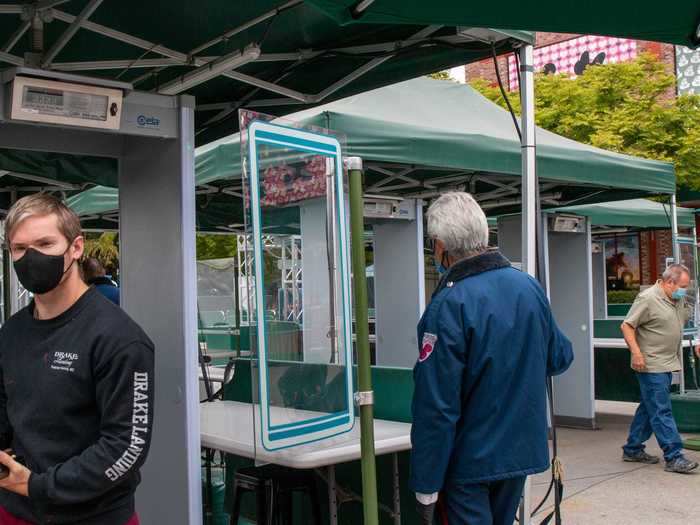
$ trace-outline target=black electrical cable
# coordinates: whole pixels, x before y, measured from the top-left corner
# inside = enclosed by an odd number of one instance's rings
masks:
[[[492,54],[496,75],[497,81],[502,95],[510,113],[516,130],[518,135],[519,139],[522,140],[522,136],[520,128],[516,116],[509,99],[505,91],[501,77],[498,63],[495,45],[492,44],[491,48]]]
[[[674,229],[673,228],[672,221],[668,212],[666,209],[666,203],[662,203],[662,207],[666,216],[670,231]],[[669,207],[670,208],[672,204],[671,200],[671,196],[669,194],[667,201],[667,203]]]
[[[520,91],[522,83],[520,67],[520,61],[518,52],[517,50],[513,52],[515,60],[516,68],[518,83],[518,90]]]
[[[552,433],[552,452],[553,456],[551,468],[552,474],[552,479],[550,485],[554,485],[554,493],[555,501],[553,511],[547,515],[540,525],[547,525],[553,517],[556,525],[561,525],[561,503],[563,499],[563,484],[561,480],[561,475],[558,454],[558,445],[557,432],[554,417],[553,380],[550,376],[547,382],[547,390]],[[539,509],[547,498],[537,507]]]

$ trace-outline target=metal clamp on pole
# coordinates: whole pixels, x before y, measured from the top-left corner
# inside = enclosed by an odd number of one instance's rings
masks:
[[[344,163],[347,170],[355,170],[362,171],[363,167],[363,162],[361,157],[344,157]]]
[[[365,406],[374,404],[374,391],[359,391],[354,393],[354,401],[356,406]]]

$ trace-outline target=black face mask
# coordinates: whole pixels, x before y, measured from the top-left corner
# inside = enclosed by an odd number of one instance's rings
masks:
[[[64,271],[64,257],[70,247],[61,255],[48,255],[32,248],[28,248],[23,256],[13,263],[15,271],[20,282],[25,289],[34,294],[44,294],[56,288],[60,283],[63,276],[72,266],[74,259],[71,263],[68,268]]]

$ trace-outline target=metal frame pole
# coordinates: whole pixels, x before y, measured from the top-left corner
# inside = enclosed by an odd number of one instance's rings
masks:
[[[338,525],[338,509],[337,490],[335,476],[335,469],[334,465],[327,466],[328,482],[327,480],[328,489],[330,525]]]
[[[327,222],[326,231],[327,239],[328,275],[330,299],[329,308],[329,324],[330,328],[329,332],[331,347],[331,352],[330,363],[339,363],[338,334],[336,323],[336,316],[337,294],[336,285],[337,261],[337,242],[335,232],[336,217],[335,206],[335,199],[336,191],[335,187],[334,168],[331,160],[326,158],[326,190]]]
[[[361,429],[361,454],[363,497],[364,525],[378,525],[378,501],[377,497],[373,418],[373,399],[371,375],[368,320],[367,284],[365,264],[363,201],[362,159],[358,157],[350,157],[347,163],[349,173],[350,201],[351,246],[356,326],[356,339],[358,374],[358,393]]]
[[[672,194],[670,201],[670,207],[672,227],[672,234],[673,256],[675,262],[680,264],[680,252],[678,242],[678,223],[677,210],[676,195]]]
[[[392,454],[393,474],[393,503],[394,525],[401,525],[401,511],[400,488],[400,477],[399,466],[398,453]]]
[[[671,227],[672,241],[672,252],[674,263],[678,264],[681,262],[680,255],[680,247],[678,239],[678,228],[677,209],[676,196],[675,193],[671,195],[670,202]],[[684,358],[683,354],[684,348],[684,332],[682,329],[681,334],[681,341],[679,351],[681,367],[679,381],[679,389],[681,394],[685,394],[685,381]]]
[[[519,49],[521,68],[521,104],[522,108],[521,119],[522,186],[522,269],[532,276],[536,276],[537,255],[536,250],[536,193],[538,189],[536,185],[536,165],[535,156],[536,152],[535,137],[534,104],[534,80],[533,45],[524,45]]]
[[[537,218],[536,213],[536,194],[539,190],[536,177],[536,155],[534,109],[534,68],[533,45],[523,45],[519,50],[521,83],[521,142],[522,164],[522,259],[522,270],[535,277],[537,268],[536,229]],[[529,476],[525,484],[519,513],[520,525],[529,525],[531,521],[531,480]]]

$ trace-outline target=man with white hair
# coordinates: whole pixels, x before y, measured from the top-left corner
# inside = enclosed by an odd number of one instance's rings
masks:
[[[427,210],[427,228],[436,264],[443,275],[418,326],[419,356],[414,371],[411,483],[424,524],[431,524],[438,493],[442,491],[449,525],[513,525],[526,476],[546,470],[550,464],[547,436],[546,382],[548,376],[563,373],[573,361],[572,345],[556,326],[547,298],[536,280],[512,267],[509,261],[497,251],[488,249],[488,225],[483,211],[469,194],[456,192],[442,195]]]
[[[679,263],[668,267],[656,284],[638,295],[620,328],[631,353],[631,367],[635,370],[640,387],[641,401],[631,425],[628,440],[623,449],[623,461],[654,464],[659,462],[659,458],[646,453],[644,444],[654,433],[664,455],[666,472],[689,473],[698,467],[698,463],[685,458],[682,452],[683,446],[672,412],[670,394],[673,373],[681,370],[680,353],[683,328],[687,320],[688,313],[684,298],[690,281],[689,269]],[[700,348],[696,348],[696,352],[700,357]]]

